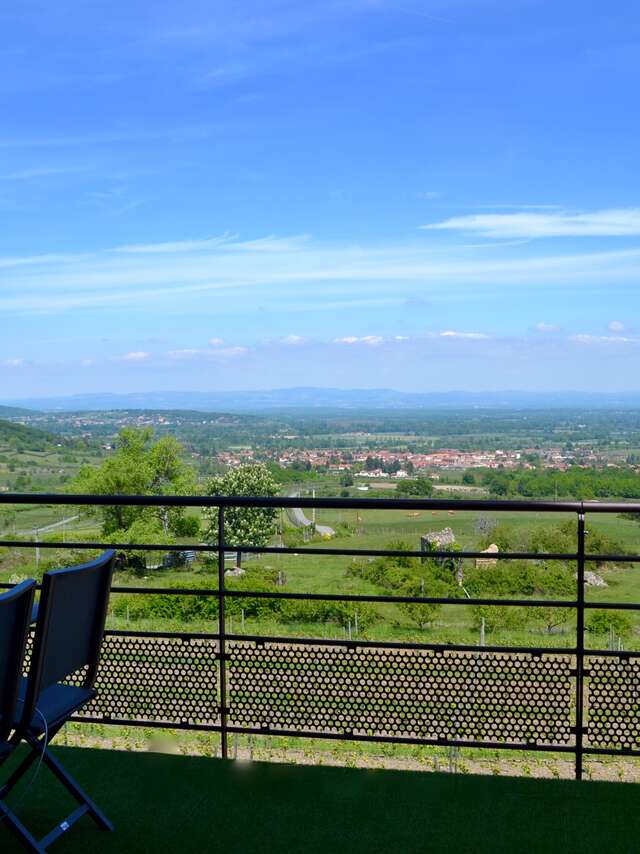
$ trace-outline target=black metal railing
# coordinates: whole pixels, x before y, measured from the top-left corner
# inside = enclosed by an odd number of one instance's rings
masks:
[[[217,588],[112,587],[115,594],[216,597],[218,630],[212,633],[108,630],[97,681],[98,697],[78,721],[220,732],[222,756],[228,756],[228,733],[291,736],[412,744],[554,752],[575,755],[575,777],[582,778],[584,755],[640,756],[640,652],[585,648],[585,614],[591,609],[640,610],[640,603],[591,601],[585,599],[585,569],[592,562],[640,563],[640,555],[588,553],[585,520],[587,514],[640,513],[640,504],[620,503],[389,499],[285,498],[206,496],[121,496],[0,493],[0,504],[98,506],[125,505],[218,508],[217,543],[209,545],[176,545],[3,539],[0,546],[49,549],[116,549],[144,551],[191,551],[217,554]],[[455,559],[562,561],[576,563],[575,597],[567,600],[312,593],[232,589],[225,584],[225,550],[262,554],[328,555],[362,557],[425,557],[423,550],[231,545],[225,542],[225,511],[228,507],[464,511],[572,513],[576,520],[576,550],[564,553],[455,551]],[[239,598],[376,603],[446,604],[454,606],[487,605],[572,609],[576,615],[575,645],[568,648],[403,642],[237,634],[228,631],[224,610],[228,599]],[[429,551],[429,558],[452,558],[451,550]]]

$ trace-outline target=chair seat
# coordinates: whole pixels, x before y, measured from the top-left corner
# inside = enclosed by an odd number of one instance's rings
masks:
[[[63,684],[54,684],[40,693],[37,707],[40,713],[34,715],[28,730],[35,735],[43,734],[45,728],[42,717],[45,719],[48,728],[67,718],[96,696],[96,690]],[[20,688],[17,719],[15,725],[20,723],[20,712],[26,696],[27,678],[22,678]]]

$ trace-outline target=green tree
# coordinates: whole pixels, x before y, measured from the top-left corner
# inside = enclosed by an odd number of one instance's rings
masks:
[[[632,629],[632,624],[630,618],[625,614],[619,611],[593,610],[587,619],[586,624],[586,629],[594,634],[606,634],[612,631],[618,635],[625,635],[630,633]]]
[[[153,442],[153,429],[124,428],[119,434],[116,450],[97,467],[83,466],[73,484],[73,491],[99,495],[189,495],[195,491],[195,474],[183,457],[183,447],[170,435]],[[162,506],[152,507],[106,505],[95,508],[92,512],[100,517],[103,535],[115,542],[154,542],[171,543],[175,536],[196,536],[199,528],[198,519],[186,514],[186,508]]]
[[[523,620],[523,616],[520,609],[508,606],[497,605],[483,606],[470,606],[473,628],[479,629],[484,618],[486,632],[492,632],[498,629],[511,629],[520,628]]]
[[[418,478],[409,480],[409,479],[400,481],[397,486],[397,493],[404,496],[428,497],[433,494],[433,483],[428,477],[419,477]]]
[[[276,526],[277,508],[234,507],[225,507],[224,518],[225,544],[231,546],[251,545],[256,546],[266,546],[275,532]],[[248,464],[232,469],[221,476],[210,479],[207,485],[207,494],[214,496],[249,496],[272,497],[278,494],[278,485],[266,467],[261,464]],[[205,513],[208,523],[205,536],[208,543],[218,543],[218,521],[219,511],[217,507],[211,507]]]
[[[575,620],[575,614],[570,608],[560,608],[548,606],[536,606],[527,609],[527,613],[533,620],[541,622],[544,626],[547,633],[551,634],[554,629],[563,627],[571,620]]]
[[[435,620],[443,607],[438,603],[426,603],[409,602],[398,604],[402,613],[422,630]],[[425,597],[445,597],[449,594],[445,585],[432,582],[427,586],[423,580],[416,578],[406,582],[398,591],[402,596]]]

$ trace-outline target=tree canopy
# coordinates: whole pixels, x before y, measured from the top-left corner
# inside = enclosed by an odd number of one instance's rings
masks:
[[[225,530],[225,544],[231,546],[249,545],[258,546],[266,546],[275,532],[277,513],[276,508],[261,508],[227,507],[224,514]],[[211,478],[207,484],[207,495],[244,496],[255,496],[272,497],[278,494],[278,485],[266,466],[259,464],[248,464],[229,470],[223,475]],[[214,507],[206,510],[208,525],[205,536],[208,543],[218,543],[218,508]]]
[[[183,448],[175,438],[166,436],[154,442],[152,428],[125,428],[119,434],[116,450],[98,467],[82,467],[73,485],[74,491],[100,495],[136,494],[141,495],[187,495],[195,492],[195,474],[183,457]],[[103,535],[115,541],[148,543],[157,542],[170,543],[175,536],[196,535],[199,527],[197,519],[186,515],[186,508],[125,506],[107,505],[92,511],[100,516]]]

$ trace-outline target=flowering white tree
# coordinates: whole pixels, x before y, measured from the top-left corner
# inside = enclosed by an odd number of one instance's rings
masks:
[[[276,530],[277,508],[226,507],[224,513],[224,535],[225,545],[232,546],[250,545],[255,546],[266,546]],[[278,485],[264,465],[260,464],[241,465],[230,470],[222,476],[211,478],[207,484],[207,494],[214,496],[249,496],[272,497],[278,494]],[[218,507],[211,507],[204,512],[209,523],[206,532],[206,541],[211,544],[218,543]]]

